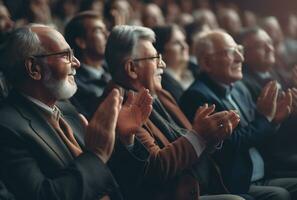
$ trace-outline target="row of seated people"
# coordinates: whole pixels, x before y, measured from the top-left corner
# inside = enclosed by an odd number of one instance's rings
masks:
[[[162,89],[161,81],[166,65],[161,56],[154,47],[155,35],[153,31],[144,27],[130,26],[119,26],[113,29],[105,45],[107,35],[104,29],[104,24],[93,14],[85,13],[73,18],[65,32],[66,42],[61,34],[54,29],[43,25],[32,25],[18,29],[9,34],[1,51],[1,65],[13,88],[10,95],[1,105],[1,147],[0,151],[1,167],[1,177],[9,189],[17,198],[38,199],[173,199],[295,199],[297,179],[280,177],[276,178],[267,177],[263,159],[258,149],[262,144],[280,130],[279,125],[291,114],[294,90],[290,90],[279,96],[279,88],[275,82],[271,82],[258,92],[259,98],[255,103],[246,87],[241,83],[243,55],[242,47],[235,42],[231,36],[222,31],[211,31],[201,34],[195,41],[195,52],[198,59],[201,73],[180,99],[180,105],[186,116],[182,113],[173,97],[166,91]],[[99,83],[94,80],[105,72],[92,69],[88,65],[102,65],[105,59],[112,78],[108,85],[104,79],[105,91],[99,89]],[[175,32],[173,42],[181,51],[181,56],[189,51],[182,32],[176,28],[172,28]],[[57,101],[68,99],[73,96],[72,102],[87,119],[77,113],[69,103]],[[77,81],[78,89],[77,94],[74,76],[77,70],[79,77],[87,77]],[[91,64],[91,56],[101,59]],[[249,35],[263,34],[263,29]],[[98,37],[92,38],[95,29]],[[100,49],[92,52],[92,46]],[[96,95],[89,95],[92,91],[97,91]],[[104,164],[108,164],[113,176]],[[85,25],[90,31],[83,31]],[[198,180],[201,190],[199,195]],[[75,49],[75,57],[71,48]],[[83,24],[80,20],[86,20]]]

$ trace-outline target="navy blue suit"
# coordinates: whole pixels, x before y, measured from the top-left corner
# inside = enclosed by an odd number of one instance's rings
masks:
[[[227,95],[230,94],[240,110],[241,120],[238,126],[230,137],[225,140],[221,149],[215,153],[214,157],[220,167],[224,182],[231,193],[239,194],[240,193],[247,193],[250,183],[253,168],[248,149],[251,147],[257,147],[262,141],[275,132],[275,127],[272,126],[265,117],[256,112],[255,106],[250,94],[244,85],[239,81],[233,84],[232,88],[225,88],[217,84],[213,81],[205,74],[201,74],[198,78],[182,96],[180,102],[180,106],[188,118],[193,121],[195,113],[198,108],[206,103],[216,105],[216,111],[221,111],[234,109],[227,99]]]

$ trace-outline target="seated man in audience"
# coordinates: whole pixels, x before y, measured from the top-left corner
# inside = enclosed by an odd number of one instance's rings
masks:
[[[261,91],[269,81],[276,80],[280,89],[282,90],[286,89],[286,83],[283,82],[275,72],[274,63],[275,65],[275,53],[272,40],[268,34],[263,29],[255,27],[253,28],[247,29],[239,34],[238,41],[245,47],[244,55],[245,59],[243,67],[244,71],[243,81],[250,91],[255,102]],[[282,177],[297,176],[297,160],[296,155],[297,151],[296,140],[296,132],[297,94],[297,89],[293,88],[291,89],[293,100],[292,112],[289,118],[282,123],[278,131],[279,134],[269,140],[268,139],[262,149],[265,154],[265,156],[267,163],[267,169],[269,170],[272,177]]]
[[[283,121],[289,114],[291,109],[292,97],[290,92],[286,93],[283,99],[277,101],[278,89],[275,82],[270,82],[263,90],[258,100],[256,109],[251,97],[249,90],[238,80],[242,79],[242,63],[244,59],[242,53],[243,47],[236,44],[232,37],[228,34],[222,31],[209,31],[200,35],[195,42],[196,55],[201,68],[201,74],[197,79],[183,95],[180,103],[183,110],[190,120],[194,119],[195,110],[206,102],[215,104],[217,111],[236,109],[240,116],[240,123],[229,138],[225,139],[221,150],[217,151],[215,157],[221,170],[223,178],[228,190],[232,193],[248,193],[258,199],[273,199],[277,200],[286,199],[290,199],[290,194],[292,195],[292,199],[296,199],[297,179],[293,178],[269,180],[265,178],[264,163],[262,157],[256,147],[260,145],[275,132],[276,125]]]
[[[102,94],[106,85],[111,78],[109,74],[106,70],[106,66],[104,60],[104,54],[106,42],[107,32],[104,22],[98,14],[90,11],[86,11],[77,15],[73,18],[70,21],[66,26],[65,31],[65,39],[74,50],[75,55],[81,63],[81,67],[77,71],[75,79],[77,83],[78,89],[74,96],[71,98],[71,102],[75,105],[79,112],[86,114],[89,118],[94,112],[99,98]]]
[[[127,133],[134,132],[134,127],[140,127],[150,114],[152,99],[148,92],[144,90],[138,95],[133,96],[129,105],[122,105],[122,98],[118,89],[112,91],[98,108],[89,123],[83,116],[77,113],[71,104],[61,100],[65,100],[71,97],[77,89],[74,77],[76,70],[80,65],[79,61],[75,58],[69,46],[61,34],[53,28],[41,25],[32,25],[17,29],[11,33],[0,51],[1,66],[5,66],[4,72],[14,89],[1,105],[0,112],[0,175],[10,191],[19,199],[43,199],[96,200],[101,198],[108,199],[122,199],[118,186],[111,173],[105,164],[109,159],[113,150],[116,126],[120,133],[127,137]],[[141,171],[147,160],[134,159]],[[131,118],[132,109],[140,115],[140,119]],[[134,157],[127,150],[127,162]],[[130,170],[137,171],[136,167]],[[119,137],[125,140],[120,134]]]
[[[121,88],[127,91],[131,90],[138,91],[143,87],[149,89],[150,93],[154,97],[153,104],[153,109],[148,121],[144,125],[135,135],[147,148],[150,153],[150,161],[146,173],[142,182],[127,199],[173,199],[178,200],[199,199],[199,194],[197,181],[192,174],[192,170],[198,160],[205,149],[213,146],[228,136],[237,125],[239,121],[238,115],[232,111],[226,111],[213,114],[214,106],[203,105],[198,111],[192,126],[178,107],[172,96],[163,90],[161,84],[161,78],[163,71],[166,66],[160,55],[158,55],[153,45],[155,38],[154,32],[150,29],[144,27],[123,25],[114,27],[108,39],[105,54],[105,58],[108,64],[112,77],[113,83],[107,87],[107,91],[112,88]],[[232,195],[217,195],[213,196],[200,197],[202,199],[242,199],[241,197]],[[114,172],[115,176],[120,184],[124,185],[131,180],[117,178],[122,174]],[[224,128],[220,128],[219,124],[223,124]]]

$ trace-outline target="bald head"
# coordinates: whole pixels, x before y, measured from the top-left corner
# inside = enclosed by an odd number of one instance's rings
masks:
[[[57,49],[57,47],[62,45],[63,47],[61,48],[65,49],[70,48],[69,46],[60,32],[59,32],[53,28],[48,26],[37,24],[31,26],[31,31],[36,34],[40,41],[42,48],[49,52],[52,52]]]
[[[230,42],[235,44],[235,43],[232,37],[227,33],[221,30],[214,30],[212,31],[207,31],[203,32],[197,36],[194,40],[194,48],[195,54],[198,60],[200,60],[205,56],[211,54],[223,44],[224,44],[223,40],[229,40]]]

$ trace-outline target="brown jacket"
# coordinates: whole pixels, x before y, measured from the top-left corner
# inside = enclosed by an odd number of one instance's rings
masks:
[[[191,175],[188,169],[199,160],[194,149],[190,142],[184,137],[180,137],[171,143],[169,141],[166,137],[160,130],[157,124],[155,124],[150,120],[148,120],[136,135],[138,139],[147,149],[150,153],[149,162],[144,175],[142,190],[144,189],[142,199],[167,200],[198,200],[199,196],[199,189],[197,180]],[[178,107],[172,96],[166,91],[162,90],[158,94],[159,99],[177,124],[183,128],[191,130],[192,126]],[[119,86],[112,84],[107,88],[111,89]]]

